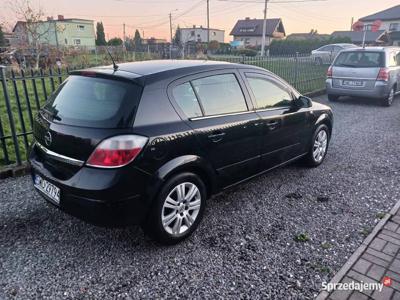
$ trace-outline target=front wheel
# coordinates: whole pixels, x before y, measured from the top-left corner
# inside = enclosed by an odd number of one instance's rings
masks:
[[[382,99],[382,105],[388,107],[392,105],[394,99],[395,93],[395,88],[393,87],[390,91],[388,96],[386,98]]]
[[[305,159],[306,164],[311,167],[316,167],[322,164],[327,153],[329,143],[330,139],[330,131],[328,127],[324,124],[318,126],[313,135],[309,151],[306,156]]]
[[[203,215],[206,202],[206,188],[202,180],[196,175],[192,173],[182,173],[173,177],[167,181],[154,201],[148,219],[142,227],[148,235],[157,241],[163,244],[175,244],[190,236],[197,227],[201,220]]]

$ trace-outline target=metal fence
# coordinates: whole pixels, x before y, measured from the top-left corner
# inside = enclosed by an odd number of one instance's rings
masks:
[[[62,82],[68,76],[69,68],[59,69],[22,70],[16,71],[0,66],[0,167],[12,164],[20,164],[26,160],[27,155],[32,138],[33,121],[37,112],[43,105],[49,96]],[[211,59],[216,60],[235,62],[258,66],[270,70],[284,79],[294,86],[302,93],[310,92],[324,88],[327,65],[317,65],[311,57],[304,57],[298,56],[274,57],[261,58],[257,57],[212,56]]]

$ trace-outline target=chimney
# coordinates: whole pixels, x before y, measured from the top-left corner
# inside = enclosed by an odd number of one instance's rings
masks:
[[[47,21],[52,21],[53,19],[53,17],[52,16],[48,16],[47,19]]]
[[[193,25],[194,30],[196,27],[196,25]]]
[[[58,15],[58,20],[64,20],[64,15]]]
[[[245,20],[250,20],[250,17],[246,17]]]

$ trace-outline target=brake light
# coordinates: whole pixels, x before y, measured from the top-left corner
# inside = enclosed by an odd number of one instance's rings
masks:
[[[326,73],[327,78],[332,78],[333,71],[332,70],[332,66],[330,66],[327,71],[327,75]]]
[[[112,168],[121,167],[126,165],[133,161],[138,155],[144,147],[148,140],[148,138],[146,137],[134,135],[123,135],[110,138],[103,141],[98,145],[87,161],[86,165],[94,167],[105,168]]]
[[[388,68],[380,68],[377,78],[378,81],[389,81],[390,77],[390,74]]]

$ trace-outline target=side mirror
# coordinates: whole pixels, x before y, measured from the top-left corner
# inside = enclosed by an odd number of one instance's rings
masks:
[[[310,98],[301,95],[296,99],[294,101],[295,106],[299,108],[307,108],[312,106],[312,100]]]

